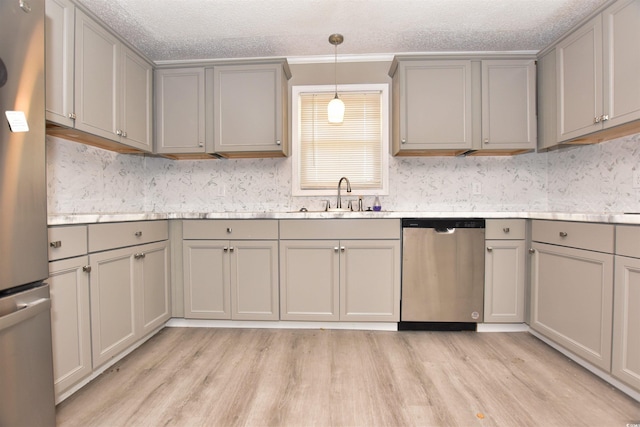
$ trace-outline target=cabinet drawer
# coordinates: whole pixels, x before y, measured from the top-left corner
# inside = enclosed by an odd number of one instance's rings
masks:
[[[614,226],[610,224],[584,223],[575,222],[557,221],[534,220],[532,224],[532,240],[552,244],[585,249],[595,251],[609,253],[613,253],[614,245]]]
[[[68,258],[88,253],[87,252],[87,228],[84,224],[80,226],[72,226],[50,227],[48,230],[48,256],[50,261]]]
[[[302,220],[280,220],[280,239],[400,239],[401,231],[400,219],[304,219]]]
[[[88,232],[89,252],[95,252],[122,247],[130,246],[164,240],[168,239],[168,228],[167,221],[147,221],[116,223],[93,224],[88,226]]]
[[[526,220],[522,219],[487,219],[486,222],[485,238],[488,240],[520,240],[525,239],[525,228]]]
[[[616,240],[615,253],[618,255],[622,255],[630,257],[640,258],[640,226],[626,226],[618,225],[616,228]]]
[[[227,239],[248,239],[253,240],[278,239],[278,220],[185,220],[183,223],[183,239],[188,240]]]

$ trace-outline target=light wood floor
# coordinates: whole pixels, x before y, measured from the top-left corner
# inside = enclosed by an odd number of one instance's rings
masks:
[[[623,426],[633,421],[640,422],[640,405],[532,336],[526,333],[426,332],[372,332],[366,331],[167,328],[57,407],[58,426],[385,426]]]

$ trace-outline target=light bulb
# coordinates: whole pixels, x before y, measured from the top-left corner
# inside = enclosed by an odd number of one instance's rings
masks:
[[[345,106],[342,100],[338,98],[338,97],[336,92],[336,96],[329,102],[327,111],[328,113],[328,119],[329,123],[342,123],[344,118]]]

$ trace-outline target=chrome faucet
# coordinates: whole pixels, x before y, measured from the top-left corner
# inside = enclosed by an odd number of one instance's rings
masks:
[[[351,191],[351,187],[349,179],[345,177],[341,177],[339,181],[337,189],[337,199],[336,208],[338,209],[342,208],[341,199],[341,185],[344,179],[346,181],[347,185],[347,192],[350,193]]]

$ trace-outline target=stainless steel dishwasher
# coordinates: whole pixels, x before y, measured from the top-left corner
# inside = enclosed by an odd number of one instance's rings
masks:
[[[484,293],[484,255],[485,219],[410,219],[402,219],[403,234],[402,263],[401,320],[398,326],[399,330],[476,330],[477,323],[483,321]]]

